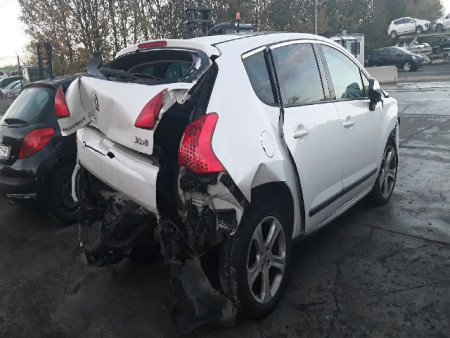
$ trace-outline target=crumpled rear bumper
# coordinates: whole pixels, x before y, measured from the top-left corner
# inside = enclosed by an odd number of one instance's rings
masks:
[[[86,127],[78,131],[77,136],[78,158],[80,164],[93,174],[100,173],[98,178],[112,188],[123,193],[136,203],[146,208],[152,212],[158,214],[156,198],[156,187],[159,168],[154,157],[137,153],[109,140],[100,132],[93,128]]]

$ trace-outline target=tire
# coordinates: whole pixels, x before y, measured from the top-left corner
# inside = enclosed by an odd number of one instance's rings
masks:
[[[395,30],[391,32],[390,36],[392,39],[396,39],[398,35],[396,31]]]
[[[442,24],[438,24],[435,29],[436,32],[443,32],[444,28],[443,30],[443,26]]]
[[[402,67],[402,69],[406,72],[408,72],[412,70],[412,66],[410,62],[409,63],[408,61],[404,63]]]
[[[72,224],[77,221],[77,217],[76,213],[78,206],[73,200],[71,194],[71,181],[72,173],[74,169],[74,165],[64,165],[56,169],[56,171],[51,178],[49,190],[48,201],[47,201],[50,211],[61,224],[68,225]]]
[[[422,34],[423,32],[423,28],[421,26],[417,26],[416,29],[416,34]]]
[[[384,151],[382,160],[379,172],[374,186],[368,196],[368,200],[372,205],[379,206],[386,204],[390,199],[395,186],[397,176],[398,158],[397,149],[394,140],[391,138],[389,138]]]
[[[219,260],[219,274],[221,287],[224,295],[230,299],[242,315],[253,318],[261,318],[267,316],[275,307],[284,288],[290,256],[292,226],[287,223],[285,215],[281,211],[281,207],[268,202],[255,200],[245,212],[241,223],[235,235],[225,240],[220,247]],[[248,281],[252,272],[254,277],[253,281]],[[272,240],[268,239],[272,234]]]

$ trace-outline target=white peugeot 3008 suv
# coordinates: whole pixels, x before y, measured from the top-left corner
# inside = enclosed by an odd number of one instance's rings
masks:
[[[134,257],[150,248],[153,238],[161,244],[161,251],[171,267],[172,293],[194,294],[191,289],[204,287],[204,283],[192,283],[186,273],[190,268],[202,281],[200,264],[217,292],[206,292],[189,302],[199,302],[193,307],[196,317],[214,316],[203,297],[214,294],[216,302],[224,308],[233,308],[248,316],[261,318],[273,310],[285,284],[292,239],[310,234],[331,221],[364,197],[379,205],[389,202],[396,181],[398,139],[397,102],[380,89],[378,84],[345,49],[327,39],[313,35],[290,33],[258,33],[250,35],[213,36],[188,40],[151,41],[131,46],[118,53],[113,61],[104,66],[95,57],[88,67],[91,76],[81,76],[64,93],[60,89],[56,98],[56,111],[62,131],[66,134],[77,132],[78,163],[73,176],[73,196],[80,203],[79,220],[84,233],[80,240],[90,262],[100,265],[116,263],[126,256]],[[180,313],[185,305],[176,295],[169,306],[177,309],[172,316],[179,325],[193,326],[200,322],[183,320]],[[222,310],[215,320],[224,322],[228,320]],[[214,257],[212,267],[204,263],[206,257]],[[92,231],[97,231],[94,242],[89,237]]]

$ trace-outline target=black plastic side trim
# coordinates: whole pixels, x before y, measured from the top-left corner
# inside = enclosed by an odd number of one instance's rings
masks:
[[[338,193],[334,195],[320,204],[310,210],[309,214],[310,218],[334,202],[338,199],[346,194],[361,184],[372,176],[378,172],[378,168],[376,168],[371,171],[367,174],[358,180],[351,184],[346,187]]]

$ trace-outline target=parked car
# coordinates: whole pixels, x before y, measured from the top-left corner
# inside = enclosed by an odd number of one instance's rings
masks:
[[[49,81],[43,81],[26,85],[23,91],[8,109],[0,122],[0,193],[14,203],[35,200],[41,205],[48,208],[60,221],[67,224],[75,222],[76,218],[75,213],[76,205],[70,195],[70,178],[75,164],[76,152],[75,136],[62,137],[54,112],[54,102],[56,90],[59,86],[67,87],[74,77],[59,78]]]
[[[6,78],[0,79],[0,90],[5,88],[6,87],[11,83],[21,79],[21,77],[19,76],[11,76]]]
[[[398,42],[393,46],[405,49],[414,54],[426,55],[430,55],[432,53],[432,49],[428,43],[419,43],[416,38],[414,38],[410,40],[403,40]]]
[[[17,80],[13,82],[12,82],[4,88],[0,90],[0,98],[14,98],[18,96],[22,90],[23,86],[26,82],[23,80]]]
[[[422,64],[424,60],[422,56],[418,54],[414,54],[402,48],[396,47],[383,47],[385,48],[376,49],[373,51],[369,59],[368,65],[369,67],[380,66],[393,65],[405,71],[414,71],[418,69]]]
[[[433,45],[433,50],[436,50],[437,53],[450,51],[450,38],[448,37],[442,37],[435,41]]]
[[[405,18],[400,18],[392,21],[387,29],[387,34],[393,39],[394,39],[401,35],[408,34],[420,34],[430,29],[431,25],[430,21],[427,20],[417,19],[409,17],[403,17]]]
[[[269,34],[223,35],[187,40],[152,41],[130,46],[119,52],[113,61],[102,67],[98,56],[87,66],[93,77],[80,77],[64,92],[58,89],[55,111],[63,134],[72,135],[77,131],[78,161],[73,175],[74,197],[80,204],[81,244],[89,262],[101,266],[118,262],[151,239],[151,234],[156,233],[164,256],[171,265],[171,294],[167,307],[178,326],[188,330],[208,319],[230,324],[232,305],[246,316],[262,318],[273,310],[285,285],[292,239],[313,233],[366,196],[377,205],[387,203],[393,191],[397,174],[398,125],[396,100],[380,90],[379,85],[347,50],[327,39],[314,35],[291,33],[267,33]],[[216,260],[211,270],[202,263],[207,256]],[[201,269],[220,293],[212,289]],[[95,233],[95,224],[101,224],[101,228]]]
[[[432,25],[432,29],[437,32],[442,32],[447,29],[450,28],[450,14],[435,20]]]

